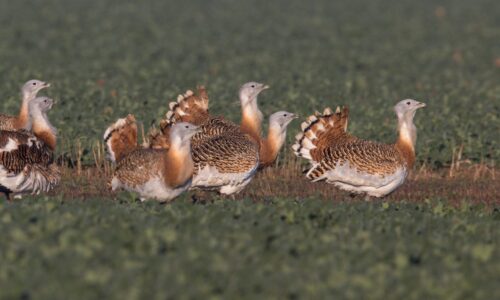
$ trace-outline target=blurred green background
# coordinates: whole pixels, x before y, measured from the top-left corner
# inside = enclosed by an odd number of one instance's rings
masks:
[[[260,97],[260,105],[266,116],[277,110],[289,110],[304,115],[328,106],[344,104],[351,106],[350,130],[360,137],[388,142],[394,141],[396,119],[391,107],[399,100],[411,98],[427,102],[429,107],[417,113],[416,123],[419,130],[418,159],[438,167],[450,162],[453,149],[463,145],[464,157],[476,161],[497,162],[500,158],[500,60],[500,27],[500,3],[496,0],[460,1],[389,1],[385,0],[365,1],[218,1],[96,1],[57,0],[35,1],[2,1],[0,5],[0,107],[2,112],[16,113],[20,103],[19,88],[27,79],[38,78],[53,83],[53,87],[45,92],[59,101],[50,115],[61,134],[60,152],[69,152],[78,138],[86,149],[101,138],[106,126],[117,118],[132,112],[147,127],[165,113],[168,102],[181,92],[198,84],[206,84],[210,92],[212,112],[239,121],[238,88],[242,83],[253,80],[268,83],[273,87]],[[298,131],[299,121],[291,126],[289,141]]]
[[[29,79],[36,78],[51,82],[54,86],[44,92],[59,101],[49,116],[60,131],[59,154],[74,158],[77,144],[84,146],[84,163],[92,163],[91,147],[100,140],[107,124],[131,112],[147,127],[165,113],[168,101],[197,84],[208,85],[212,112],[239,121],[237,94],[240,84],[254,79],[272,85],[258,100],[266,116],[279,109],[297,112],[304,116],[326,106],[349,105],[351,109],[350,131],[363,138],[392,142],[395,137],[396,119],[391,107],[401,99],[412,98],[428,103],[427,108],[416,113],[418,161],[436,167],[449,165],[453,151],[463,146],[463,157],[474,162],[498,163],[500,157],[500,4],[499,0],[453,1],[378,0],[260,1],[200,0],[194,1],[0,0],[0,112],[16,113],[20,104],[19,87]],[[101,299],[114,297],[120,299],[218,299],[222,298],[311,299],[326,298],[337,295],[347,299],[481,299],[498,299],[500,266],[499,208],[470,205],[466,194],[461,204],[453,206],[444,199],[422,199],[421,203],[358,202],[348,199],[321,202],[312,192],[311,199],[260,199],[261,202],[220,200],[204,205],[193,205],[187,193],[171,205],[134,202],[135,196],[124,192],[115,196],[115,201],[66,199],[62,196],[32,197],[9,204],[0,201],[0,299]],[[294,122],[289,130],[289,142],[298,130],[299,122]],[[64,188],[81,188],[76,179]]]

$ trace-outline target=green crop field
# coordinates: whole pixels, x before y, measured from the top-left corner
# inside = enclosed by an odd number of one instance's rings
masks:
[[[130,203],[125,197],[118,202],[92,200],[83,202],[58,199],[27,200],[10,207],[0,206],[2,256],[0,274],[0,291],[5,299],[78,299],[178,299],[208,298],[301,299],[341,298],[356,299],[499,299],[498,281],[500,252],[499,211],[464,205],[452,209],[440,202],[415,204],[363,203],[358,204],[325,202],[311,199],[296,201],[280,199],[257,203],[246,201],[217,201],[209,205],[193,205],[181,199],[170,205]]]
[[[373,0],[262,1],[196,0],[190,1],[0,0],[0,113],[16,114],[20,104],[20,85],[34,77],[52,83],[52,87],[42,92],[58,101],[48,115],[59,131],[57,155],[65,166],[62,186],[47,195],[29,197],[0,205],[0,299],[240,299],[344,299],[498,299],[500,271],[500,182],[498,174],[500,155],[500,4],[498,0],[457,1]],[[389,143],[396,138],[396,120],[392,107],[401,99],[411,98],[428,103],[426,108],[418,111],[414,120],[418,129],[416,171],[404,186],[386,199],[368,203],[324,184],[309,184],[300,174],[302,165],[293,159],[289,145],[299,128],[300,121],[292,122],[277,168],[260,175],[237,199],[187,193],[171,204],[138,203],[130,193],[111,194],[106,188],[110,170],[96,164],[95,152],[108,124],[132,112],[146,129],[165,114],[168,102],[184,91],[203,83],[209,91],[211,112],[238,121],[240,113],[237,94],[240,84],[249,81],[263,82],[272,86],[259,97],[259,105],[266,117],[278,110],[292,111],[304,117],[327,106],[348,105],[350,109],[349,131],[360,137]],[[457,159],[462,165],[458,179],[454,175]]]

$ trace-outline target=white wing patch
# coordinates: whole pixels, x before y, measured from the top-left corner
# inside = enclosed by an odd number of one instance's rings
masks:
[[[256,164],[253,168],[245,172],[237,173],[220,173],[216,167],[214,166],[205,165],[203,168],[199,168],[193,178],[192,188],[209,189],[219,190],[220,194],[231,194],[239,192],[251,181],[257,170],[258,164]]]
[[[25,177],[22,171],[18,174],[11,173],[2,166],[0,166],[0,184],[4,186],[10,190],[14,192],[19,190],[19,186],[25,181]]]
[[[351,167],[347,160],[342,166],[339,161],[335,167],[335,168],[326,172],[320,177],[315,180],[316,181],[326,179],[326,181],[344,190],[356,193],[366,193],[371,196],[382,197],[392,192],[403,183],[408,173],[406,168],[400,167],[394,173],[385,175],[377,174],[371,174],[358,171],[355,167]]]
[[[9,138],[8,141],[4,147],[0,149],[0,152],[8,152],[19,149],[18,148],[18,142],[11,138]]]
[[[188,189],[191,185],[191,180],[187,181],[184,185],[174,189],[167,187],[163,178],[160,174],[157,174],[144,184],[135,186],[130,186],[125,183],[121,181],[116,177],[113,178],[111,183],[113,192],[114,191],[120,188],[123,188],[128,191],[137,192],[140,196],[142,200],[148,199],[152,199],[160,201],[168,201],[173,199]]]
[[[51,190],[58,183],[58,179],[54,182],[50,182],[40,171],[35,168],[32,168],[28,166],[22,171],[17,174],[12,173],[7,171],[3,166],[0,166],[0,184],[7,188],[15,194],[28,193],[34,194],[38,194],[41,192],[47,192]]]
[[[29,147],[33,146],[34,143],[39,149],[41,146],[41,141],[40,141],[35,137],[34,136],[29,138],[28,137],[27,146]]]

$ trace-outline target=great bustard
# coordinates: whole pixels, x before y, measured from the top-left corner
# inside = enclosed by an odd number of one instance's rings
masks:
[[[30,193],[35,194],[49,191],[60,182],[60,171],[54,161],[54,151],[56,146],[57,134],[57,130],[53,127],[49,121],[46,112],[52,108],[53,100],[46,97],[39,97],[29,102],[29,111],[32,124],[32,133],[25,131],[0,131],[0,192],[4,193],[9,201],[11,195],[16,196],[25,193]]]
[[[44,82],[39,80],[30,80],[24,84],[21,90],[22,96],[22,102],[20,110],[18,116],[12,116],[8,115],[0,114],[0,130],[7,130],[11,131],[24,130],[31,130],[31,120],[29,114],[29,102],[36,98],[37,93],[44,88],[50,87],[50,84]]]
[[[271,115],[269,119],[269,125],[268,132],[266,137],[260,140],[259,168],[264,168],[270,166],[275,162],[280,151],[285,141],[286,137],[287,127],[292,120],[293,120],[299,117],[295,114],[284,111],[280,111]]]
[[[178,97],[178,101],[170,103],[170,110],[166,115],[166,120],[162,121],[161,128],[163,134],[168,134],[170,124],[182,121],[189,121],[200,126],[201,132],[195,135],[192,140],[193,156],[195,167],[192,188],[215,190],[223,194],[231,194],[241,191],[252,179],[259,165],[259,144],[262,116],[257,104],[257,96],[269,86],[260,83],[250,82],[243,85],[238,92],[242,109],[242,120],[240,126],[221,117],[211,116],[208,111],[208,95],[203,87],[199,88],[197,95],[190,91]],[[150,147],[164,147],[164,140],[155,136],[151,138],[161,143]]]
[[[355,193],[364,193],[369,196],[382,197],[390,193],[403,184],[408,173],[413,166],[415,158],[416,128],[413,121],[416,110],[425,106],[425,104],[411,99],[407,99],[399,102],[394,108],[398,118],[398,126],[399,136],[395,144],[384,144],[360,139],[351,135],[347,132],[348,114],[348,108],[338,108],[334,114],[328,107],[323,113],[317,113],[309,117],[302,125],[302,133],[297,134],[296,141],[292,148],[295,154],[310,161],[312,166],[307,172],[306,177],[313,181],[325,180],[341,189]]]
[[[131,191],[137,192],[140,196],[141,200],[154,199],[162,202],[172,200],[190,187],[193,171],[194,164],[191,155],[191,144],[190,140],[192,136],[199,132],[198,126],[184,122],[174,124],[171,128],[169,138],[169,149],[148,149],[141,147],[135,147],[131,152],[123,152],[118,149],[112,149],[116,145],[122,145],[111,143],[107,143],[108,147],[111,147],[110,152],[115,154],[116,162],[116,166],[112,180],[111,185],[113,191],[122,188]],[[111,136],[123,134],[123,132],[110,130]],[[111,126],[117,127],[116,123]]]

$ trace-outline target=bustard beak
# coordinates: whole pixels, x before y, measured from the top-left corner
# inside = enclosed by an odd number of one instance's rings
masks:
[[[267,89],[269,89],[269,85],[266,85],[264,84],[259,83],[256,85],[256,89],[253,95],[253,97],[254,97],[258,95],[263,91]]]
[[[202,129],[198,126],[194,126],[190,128],[189,128],[184,137],[184,139],[191,139],[193,136],[202,131]]]
[[[270,86],[265,84],[262,84],[260,90],[261,91],[265,90],[270,88]]]
[[[286,115],[285,118],[284,124],[280,124],[281,126],[281,128],[286,128],[286,126],[288,126],[293,120],[298,118],[299,117],[298,115],[293,113],[290,113]]]
[[[290,113],[285,117],[285,118],[291,122],[292,121],[295,119],[299,118],[299,115],[298,114]]]
[[[426,107],[426,104],[422,102],[418,102],[420,103],[417,105],[417,108],[422,108]]]
[[[51,86],[51,84],[49,83],[44,82],[42,85],[43,88],[47,88]]]

